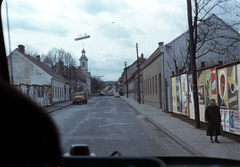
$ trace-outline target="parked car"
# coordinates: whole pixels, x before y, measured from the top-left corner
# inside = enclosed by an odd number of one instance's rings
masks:
[[[75,92],[74,95],[72,102],[73,100],[73,104],[79,104],[81,101],[84,105],[84,103],[87,103],[87,97],[85,92]]]
[[[120,98],[120,96],[119,92],[115,92],[115,98],[118,97]]]

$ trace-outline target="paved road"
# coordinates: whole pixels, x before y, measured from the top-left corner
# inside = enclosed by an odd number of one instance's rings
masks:
[[[93,97],[88,100],[88,104],[72,105],[54,112],[50,114],[56,123],[60,131],[62,147],[64,153],[69,151],[71,145],[77,143],[88,144],[90,148],[90,151],[100,156],[107,156],[116,150],[127,156],[163,156],[167,155],[174,156],[189,156],[192,154],[177,142],[152,123],[148,121],[145,117],[138,113],[125,102],[121,99],[112,97],[104,96],[102,97]]]

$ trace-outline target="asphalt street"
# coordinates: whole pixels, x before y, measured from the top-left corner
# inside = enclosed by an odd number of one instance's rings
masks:
[[[90,97],[87,104],[72,105],[56,111],[50,114],[58,127],[61,138],[62,149],[64,153],[69,152],[71,144],[88,144],[91,152],[96,154],[98,156],[107,156],[115,151],[119,151],[124,156],[191,156],[191,153],[165,132],[142,115],[138,113],[125,102],[122,99],[111,96],[104,96],[100,97]]]

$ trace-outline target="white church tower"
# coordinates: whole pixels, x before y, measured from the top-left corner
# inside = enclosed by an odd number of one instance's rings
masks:
[[[82,53],[82,55],[79,60],[80,62],[80,67],[78,69],[86,76],[86,80],[87,80],[85,84],[84,85],[84,92],[88,93],[87,94],[87,95],[91,95],[91,74],[92,73],[88,72],[88,59],[85,54],[86,52],[83,48]]]
[[[81,71],[88,72],[88,60],[85,54],[86,51],[83,49],[82,51],[82,55],[79,60],[80,61]]]

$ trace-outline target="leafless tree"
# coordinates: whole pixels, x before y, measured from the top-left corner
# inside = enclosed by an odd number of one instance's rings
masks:
[[[240,48],[239,50],[240,37],[239,33],[234,29],[239,23],[239,19],[235,19],[238,21],[229,20],[227,22],[220,19],[221,16],[225,17],[233,15],[237,16],[232,8],[240,4],[233,0],[193,0],[193,14],[194,42],[194,48],[196,55],[197,62],[197,66],[199,69],[201,61],[205,61],[208,59],[203,56],[211,54],[212,55],[207,62],[206,65],[211,65],[216,64],[216,60],[224,61],[224,63],[234,62],[237,51],[239,54]],[[185,44],[180,44],[180,51],[174,53],[174,47],[170,54],[170,59],[167,63],[171,71],[175,71],[176,73],[190,70],[190,59],[189,40],[188,33],[184,33],[183,37],[186,42]],[[216,12],[216,15],[212,14]]]
[[[93,90],[90,90],[94,93],[97,93],[99,90],[103,88],[104,84],[103,80],[101,78],[97,76],[93,76],[91,80],[91,89]]]

